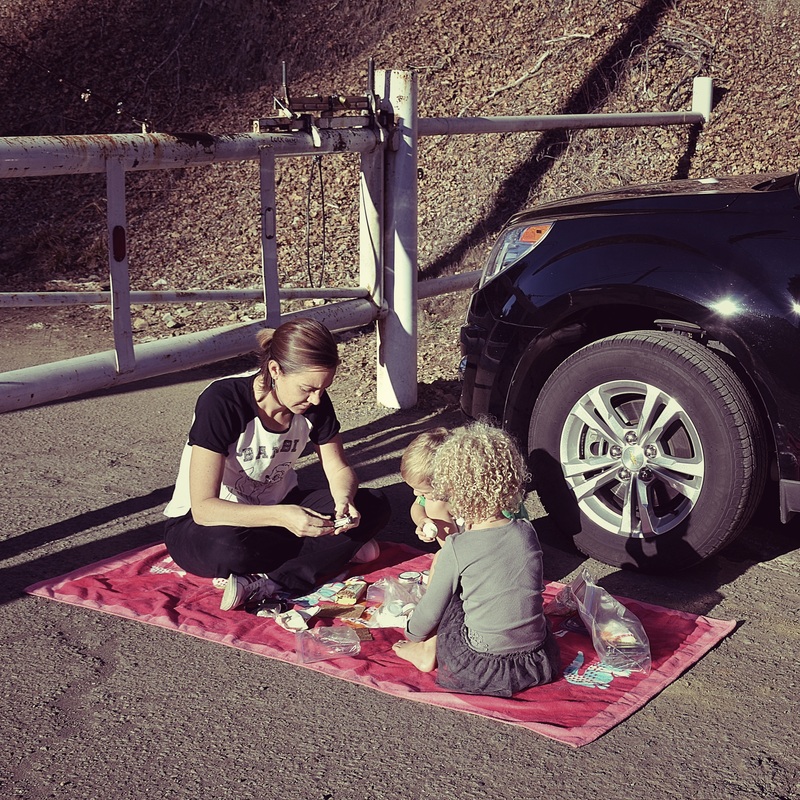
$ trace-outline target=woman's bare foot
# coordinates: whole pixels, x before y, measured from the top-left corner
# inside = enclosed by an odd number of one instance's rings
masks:
[[[433,671],[436,667],[436,636],[422,642],[414,642],[402,640],[395,643],[392,648],[398,656],[414,665],[419,671],[427,673]]]

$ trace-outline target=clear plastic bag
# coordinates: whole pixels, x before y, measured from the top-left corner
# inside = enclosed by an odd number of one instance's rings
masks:
[[[296,649],[300,663],[307,663],[338,658],[343,656],[354,655],[360,653],[360,639],[356,631],[346,626],[328,626],[300,631],[296,633]]]
[[[392,577],[380,578],[367,588],[367,600],[381,604],[390,604],[398,602],[402,605],[410,603],[416,604],[424,592],[426,587],[422,582],[420,573],[420,581],[407,583]]]
[[[555,616],[570,616],[577,613],[578,607],[572,589],[571,585],[566,585],[550,600],[544,604],[543,610],[545,614]]]
[[[596,585],[585,568],[569,587],[577,605],[578,614],[591,635],[595,651],[602,664],[616,670],[649,673],[651,668],[651,654],[649,640],[639,618],[602,588]]]
[[[367,601],[378,603],[377,607],[367,610],[366,626],[371,628],[394,627],[405,628],[407,620],[424,592],[426,587],[421,582],[415,583],[403,583],[394,578],[381,578],[369,587],[367,593]]]

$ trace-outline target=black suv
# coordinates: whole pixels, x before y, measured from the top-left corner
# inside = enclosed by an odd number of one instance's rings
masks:
[[[731,542],[749,521],[768,480],[777,481],[782,522],[800,509],[800,200],[797,175],[783,174],[679,181],[587,195],[543,205],[515,215],[504,228],[475,287],[462,333],[462,409],[469,418],[494,418],[527,445],[535,488],[549,516],[582,552],[605,563],[654,572],[674,571],[698,563]]]

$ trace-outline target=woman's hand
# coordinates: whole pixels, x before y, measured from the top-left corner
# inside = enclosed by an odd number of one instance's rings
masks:
[[[314,538],[331,534],[335,532],[332,520],[310,509],[301,506],[288,504],[274,507],[280,509],[282,516],[281,525],[299,538],[308,537]]]
[[[347,461],[342,444],[341,436],[337,434],[328,442],[317,447],[317,452],[321,462],[335,505],[334,519],[340,519],[349,516],[351,521],[347,524],[334,529],[337,534],[355,527],[359,524],[361,516],[352,503],[352,499],[355,495],[358,488],[358,481],[355,473]]]
[[[360,524],[361,515],[352,503],[348,500],[336,501],[336,509],[333,521],[345,518],[349,518],[350,521],[346,524],[335,527],[334,533],[337,534],[356,527]]]

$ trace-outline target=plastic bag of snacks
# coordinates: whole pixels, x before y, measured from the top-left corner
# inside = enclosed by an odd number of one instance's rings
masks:
[[[649,640],[641,622],[636,615],[594,582],[588,571],[584,570],[545,607],[546,614],[567,615],[577,612],[591,637],[595,651],[602,664],[613,669],[649,673],[651,668],[651,654]]]

